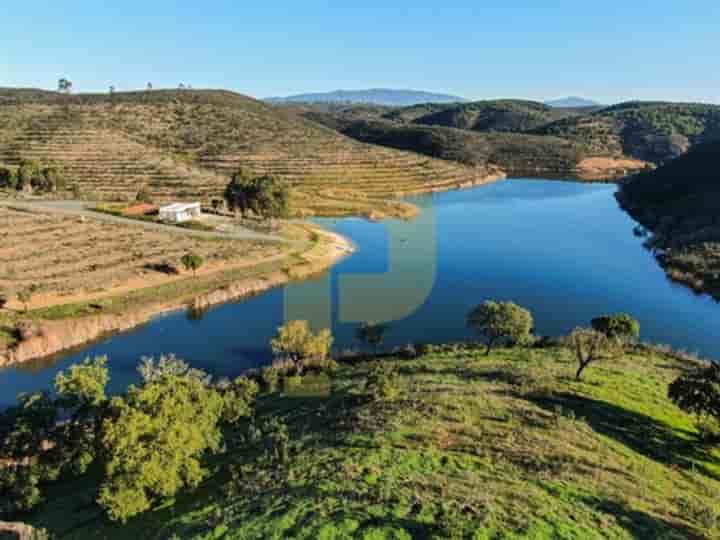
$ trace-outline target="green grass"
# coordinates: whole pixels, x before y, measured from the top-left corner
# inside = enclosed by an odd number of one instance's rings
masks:
[[[56,532],[59,538],[153,538],[238,539],[412,539],[452,538],[489,539],[552,539],[715,538],[719,532],[702,516],[716,512],[720,501],[720,452],[699,446],[693,420],[666,400],[667,385],[683,368],[676,359],[640,350],[615,361],[589,368],[584,383],[572,380],[574,364],[568,352],[558,349],[496,351],[488,357],[469,347],[441,347],[416,360],[383,359],[399,367],[400,400],[389,403],[368,402],[362,391],[369,364],[345,365],[333,374],[330,386],[316,378],[308,379],[306,391],[265,395],[259,401],[258,417],[281,416],[290,427],[292,446],[288,463],[269,466],[236,437],[229,437],[228,452],[211,460],[212,476],[196,491],[188,492],[121,527],[107,522],[93,502],[96,485],[91,477],[50,487],[47,503],[26,520]],[[248,465],[252,472],[232,483],[230,465]]]

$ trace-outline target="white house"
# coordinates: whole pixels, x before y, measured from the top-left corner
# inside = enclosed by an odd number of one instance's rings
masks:
[[[159,216],[161,220],[176,223],[180,223],[190,221],[202,216],[201,205],[198,201],[194,203],[175,203],[159,208]]]

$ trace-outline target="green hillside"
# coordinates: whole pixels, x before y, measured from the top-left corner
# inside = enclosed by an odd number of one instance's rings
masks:
[[[606,108],[591,114],[578,117],[567,118],[535,130],[538,134],[558,136],[578,141],[590,147],[596,153],[615,153],[620,152],[639,159],[656,163],[661,163],[681,155],[694,145],[705,142],[720,140],[720,106],[699,104],[683,104],[656,102],[630,102]]]
[[[574,115],[566,110],[554,108],[536,102],[516,100],[497,100],[458,104],[442,108],[435,105],[429,106],[427,113],[416,116],[417,108],[389,113],[386,117],[420,124],[441,126],[485,132],[527,132],[563,118]]]
[[[328,215],[406,212],[405,208],[387,200],[403,194],[450,187],[483,180],[489,172],[482,167],[469,167],[405,152],[363,144],[287,111],[235,93],[226,91],[164,90],[102,94],[65,95],[52,92],[0,89],[0,163],[16,165],[27,159],[62,168],[70,184],[77,184],[88,199],[131,200],[142,186],[157,200],[195,199],[208,200],[221,195],[230,175],[242,167],[259,174],[274,174],[293,186],[293,207],[297,213],[315,213]]]
[[[623,186],[618,196],[623,207],[654,234],[649,245],[658,251],[659,258],[672,278],[688,284],[697,290],[708,292],[720,299],[720,142],[698,145],[689,152],[655,171],[629,179]]]
[[[574,540],[691,539],[717,538],[717,506],[720,495],[720,453],[700,443],[693,419],[670,404],[666,388],[688,365],[686,361],[641,346],[589,369],[583,382],[574,382],[575,359],[567,349],[501,349],[486,357],[483,351],[469,346],[436,346],[418,359],[383,358],[384,373],[397,373],[384,380],[381,395],[368,392],[377,386],[377,363],[343,365],[329,376],[291,377],[279,392],[260,395],[253,426],[271,426],[272,439],[259,439],[241,426],[225,432],[226,450],[203,462],[211,474],[198,488],[164,500],[123,526],[110,522],[95,502],[97,483],[94,471],[77,479],[65,479],[46,490],[46,501],[24,521],[48,529],[60,539],[154,539],[333,540],[492,539]]]
[[[564,138],[516,133],[486,133],[436,126],[428,126],[410,123],[406,124],[375,119],[365,120],[354,115],[332,113],[306,112],[307,117],[363,142],[416,152],[445,160],[450,160],[473,166],[496,166],[512,175],[582,175],[581,164],[591,154],[585,146]]]

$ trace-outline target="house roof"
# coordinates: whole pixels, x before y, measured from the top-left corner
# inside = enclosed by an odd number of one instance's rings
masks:
[[[192,203],[173,203],[169,205],[160,208],[160,212],[180,212],[188,210],[196,209],[200,209],[201,206],[199,202],[194,202]]]

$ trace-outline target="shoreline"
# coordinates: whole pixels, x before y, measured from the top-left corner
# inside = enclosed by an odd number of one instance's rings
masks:
[[[164,314],[191,309],[202,310],[212,306],[253,296],[297,280],[306,279],[326,271],[358,250],[353,242],[340,234],[313,226],[314,231],[328,240],[322,244],[322,253],[311,254],[312,249],[301,255],[302,261],[290,267],[231,282],[190,298],[180,298],[174,301],[162,302],[122,314],[102,314],[55,320],[38,320],[36,332],[30,337],[0,351],[0,370],[28,362],[54,356],[68,350],[80,347],[112,334],[124,332],[140,326]]]

